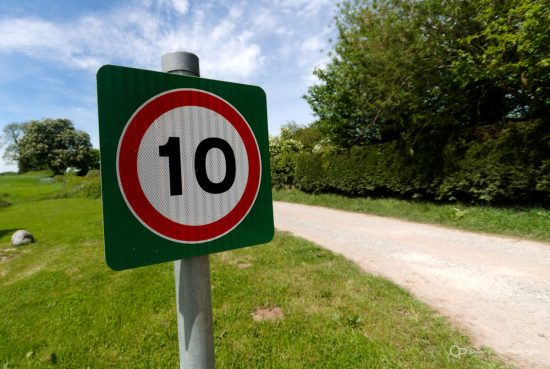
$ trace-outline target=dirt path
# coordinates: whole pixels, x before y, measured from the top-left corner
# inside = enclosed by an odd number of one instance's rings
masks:
[[[521,368],[550,368],[550,244],[479,234],[387,218],[282,202],[274,202],[276,228],[287,231],[321,245],[354,261],[367,271],[386,277],[407,289],[467,331],[475,344],[489,346],[500,355]]]

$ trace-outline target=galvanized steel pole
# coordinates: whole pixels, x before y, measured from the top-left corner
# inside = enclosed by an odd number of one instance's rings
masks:
[[[214,369],[215,365],[211,295],[209,255],[174,261],[176,293],[179,353],[180,357],[180,369]],[[163,55],[161,59],[163,72],[199,77],[200,73],[198,57],[194,54],[186,52],[174,52]]]

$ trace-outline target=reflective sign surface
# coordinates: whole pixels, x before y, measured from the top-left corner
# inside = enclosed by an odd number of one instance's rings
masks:
[[[258,87],[114,66],[103,66],[98,73],[98,90],[106,260],[110,267],[118,270],[253,245],[269,241],[273,235],[273,217],[272,212],[265,93]]]

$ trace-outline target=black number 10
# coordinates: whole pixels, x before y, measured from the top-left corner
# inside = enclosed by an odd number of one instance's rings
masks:
[[[200,142],[195,152],[194,169],[197,181],[202,189],[207,192],[214,194],[219,194],[228,191],[232,186],[234,182],[236,174],[236,164],[234,152],[228,142],[220,138],[212,137]],[[170,188],[170,196],[182,195],[183,191],[182,184],[182,169],[181,160],[180,141],[179,137],[169,137],[167,143],[159,147],[159,155],[162,157],[168,157]],[[221,150],[225,157],[226,169],[225,176],[221,182],[215,183],[208,178],[206,167],[206,157],[209,151],[215,148]]]

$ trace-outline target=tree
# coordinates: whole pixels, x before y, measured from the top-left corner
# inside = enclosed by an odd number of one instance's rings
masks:
[[[94,159],[89,135],[85,132],[76,130],[70,120],[66,119],[44,119],[39,121],[32,121],[25,124],[23,131],[23,135],[19,141],[19,154],[18,161],[27,163],[28,168],[35,169],[43,169],[47,168],[53,171],[54,174],[63,174],[67,168],[72,167],[79,169],[81,174],[87,172]]]
[[[92,157],[91,161],[89,165],[89,169],[93,169],[98,170],[100,169],[100,150],[95,148],[94,147],[91,151]]]
[[[291,138],[298,141],[302,144],[302,149],[311,152],[317,145],[321,143],[322,137],[318,127],[315,123],[308,125],[300,125],[294,121],[289,121],[281,127],[281,137],[283,134],[283,129],[285,130],[284,134],[287,138],[287,139]]]
[[[320,82],[310,87],[305,97],[318,118],[318,126],[322,133],[338,146],[347,147],[391,140],[417,131],[488,124],[507,118],[539,117],[549,105],[548,90],[548,44],[549,26],[548,7],[543,6],[544,0],[469,1],[457,0],[390,0],[384,1],[348,0],[341,3],[336,21],[339,36],[327,67],[314,71]]]
[[[11,163],[17,163],[19,167],[20,171],[26,171],[28,166],[26,165],[25,161],[20,159],[20,148],[19,143],[24,133],[24,128],[27,123],[11,123],[2,128],[2,134],[0,142],[1,146],[6,146],[3,156],[3,159]]]
[[[458,57],[453,64],[453,73],[469,83],[476,83],[481,80],[491,81],[494,86],[502,90],[505,95],[508,117],[525,119],[548,116],[550,112],[550,52],[548,46],[550,42],[550,8],[547,0],[509,0],[503,1],[479,0],[480,10],[474,18],[479,25],[479,30],[468,35],[460,40],[461,49]]]
[[[270,161],[272,185],[278,188],[286,187],[290,187],[293,183],[297,157],[304,147],[299,141],[293,138],[293,133],[291,128],[282,126],[280,136],[270,137],[269,139]]]

